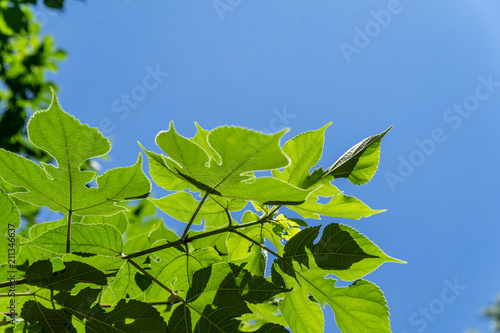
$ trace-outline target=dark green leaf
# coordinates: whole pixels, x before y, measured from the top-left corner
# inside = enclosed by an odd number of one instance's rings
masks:
[[[382,139],[392,127],[392,126],[382,133],[366,138],[351,148],[338,159],[331,167],[324,171],[320,170],[315,170],[309,181],[310,183],[314,183],[317,179],[331,176],[334,178],[348,178],[354,185],[361,185],[367,183],[373,176],[378,168],[380,152],[380,146]]]
[[[389,257],[367,238],[348,226],[337,224],[330,224],[324,228],[323,234],[317,244],[312,244],[319,234],[320,227],[312,227],[305,229],[289,240],[285,246],[284,253],[284,262],[276,259],[275,264],[280,266],[282,271],[291,276],[295,277],[295,271],[292,265],[292,260],[298,262],[301,266],[310,267],[312,259],[319,268],[331,271],[340,278],[347,280],[354,280],[360,278],[374,270],[384,262],[402,262],[402,261]],[[277,285],[280,280],[274,280]]]
[[[220,263],[201,269],[194,274],[192,285],[188,292],[186,300],[188,309],[182,304],[182,309],[176,311],[169,321],[169,327],[181,327],[190,333],[189,320],[195,325],[194,332],[214,332],[229,333],[238,331],[239,323],[236,319],[245,313],[251,312],[245,302],[262,303],[277,294],[286,291],[260,277],[253,276],[241,267],[232,264]]]
[[[259,329],[253,332],[258,333],[285,333],[289,332],[286,328],[282,326],[277,324],[267,323],[259,328]]]
[[[27,301],[23,306],[21,312],[21,317],[32,326],[37,326],[41,329],[43,329],[47,332],[54,332],[63,333],[68,332],[74,333],[75,331],[71,321],[71,315],[62,309],[57,310],[46,308],[45,306],[34,301]],[[29,332],[34,332],[32,328]],[[37,332],[45,332],[41,330]]]
[[[42,288],[47,288],[55,290],[70,290],[74,288],[77,283],[91,283],[102,286],[107,284],[107,280],[104,273],[89,265],[78,261],[64,262],[65,269],[54,273],[52,263],[48,260],[35,262],[31,265],[26,273],[26,283],[32,285]]]

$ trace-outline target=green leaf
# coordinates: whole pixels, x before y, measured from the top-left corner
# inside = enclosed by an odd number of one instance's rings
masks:
[[[121,254],[123,250],[123,244],[122,235],[116,227],[105,224],[92,224],[92,232],[89,232],[89,225],[80,223],[72,223],[71,241],[72,247],[72,252],[92,253],[110,256],[116,256]],[[23,246],[36,247],[50,252],[62,254],[66,254],[66,226],[59,226],[42,233],[32,240],[23,244]]]
[[[125,213],[121,212],[111,216],[94,216],[92,215],[86,216],[82,219],[81,223],[88,224],[106,224],[115,226],[119,230],[122,235],[127,231],[128,225],[128,220]]]
[[[275,265],[279,265],[281,270],[292,277],[296,277],[295,271],[292,265],[292,260],[297,262],[306,267],[311,267],[311,264],[316,265],[320,268],[328,271],[344,280],[353,280],[358,279],[370,273],[380,266],[383,262],[401,262],[399,260],[389,257],[367,238],[348,226],[333,223],[324,228],[323,233],[318,243],[313,244],[314,240],[318,237],[319,233],[320,227],[311,227],[303,230],[295,236],[290,239],[285,246],[284,253],[284,262],[278,259],[275,260]]]
[[[219,256],[224,257],[226,262],[227,260],[228,252],[226,242],[229,232],[219,233],[214,235],[201,238],[195,240],[190,243],[195,249],[211,248],[215,249]],[[191,237],[203,234],[212,231],[216,230],[219,228],[209,227],[201,231],[191,231],[189,234]]]
[[[324,306],[327,302],[334,311],[336,323],[342,332],[362,333],[366,332],[381,333],[390,333],[389,310],[384,296],[380,289],[374,284],[364,280],[358,280],[348,287],[334,288],[335,280],[329,279],[325,279],[319,280],[314,271],[308,271],[303,274],[305,278],[310,279],[316,278],[316,288],[311,288],[309,292]]]
[[[62,110],[54,93],[52,103],[47,110],[36,112],[31,118],[28,124],[28,135],[31,142],[54,157],[57,165],[45,164],[41,166],[19,155],[0,149],[0,176],[7,182],[12,185],[24,188],[28,191],[12,194],[17,198],[37,206],[48,206],[51,210],[65,213],[72,212],[77,215],[111,215],[127,209],[115,203],[120,201],[140,198],[148,195],[151,187],[149,181],[142,171],[140,154],[136,164],[130,167],[111,169],[96,179],[98,188],[89,188],[84,186],[95,178],[95,173],[90,171],[80,171],[80,166],[88,159],[106,154],[110,148],[109,141],[102,136],[96,129],[83,125],[77,120]]]
[[[174,248],[170,248],[155,253],[158,258],[150,263],[151,269],[147,272],[163,283],[170,287],[180,295],[185,295],[190,286],[193,279],[193,274],[198,270],[216,263],[220,262],[220,258],[216,251],[212,248],[200,249],[188,253],[180,251]],[[157,284],[153,284],[146,292],[146,298],[149,300],[155,300],[159,301],[170,297],[170,294],[164,290]],[[156,243],[156,246],[162,243]]]
[[[229,333],[238,331],[239,321],[235,319],[246,313],[252,312],[245,303],[262,303],[277,294],[286,291],[260,277],[253,276],[241,267],[232,264],[220,263],[198,270],[193,277],[193,282],[186,298],[187,303],[179,306],[175,309],[169,322],[169,328],[175,328],[174,332],[193,332],[192,325],[195,325],[194,332],[214,332]]]
[[[66,292],[61,292],[57,294],[54,298],[54,303],[64,308],[66,312],[73,315],[81,321],[83,321],[86,319],[93,319],[92,317],[99,311],[101,311],[97,306],[93,307],[92,304],[96,303],[98,298],[101,293],[101,289],[91,289],[90,287],[86,287],[73,296]]]
[[[389,321],[389,313],[384,296],[377,286],[367,281],[359,280],[348,287],[340,288],[335,287],[336,280],[324,277],[330,273],[313,265],[306,269],[294,261],[294,268],[297,272],[296,279],[284,274],[287,288],[293,288],[292,292],[285,294],[285,298],[279,303],[279,308],[292,331],[303,332],[323,332],[323,328],[315,324],[323,317],[318,302],[324,307],[327,302],[332,308],[335,314],[335,319],[342,332],[363,333],[367,332],[386,333],[391,332]],[[310,316],[311,311],[314,311],[314,316]],[[307,295],[312,295],[313,300]]]
[[[297,204],[305,200],[309,192],[298,188],[275,178],[265,177],[255,179],[252,171],[267,170],[287,166],[288,160],[279,147],[279,141],[284,131],[272,135],[268,135],[237,127],[220,127],[208,133],[208,143],[221,158],[220,164],[213,160],[202,147],[193,141],[183,137],[176,133],[172,124],[170,130],[159,133],[156,139],[156,143],[169,157],[165,157],[146,152],[154,164],[150,166],[153,178],[157,184],[168,189],[172,189],[172,185],[168,183],[174,175],[184,182],[176,182],[176,190],[192,188],[229,198],[243,199],[268,204],[278,203]]]
[[[380,147],[382,139],[392,127],[392,126],[382,133],[366,138],[351,148],[345,153],[330,167],[326,170],[318,169],[311,175],[309,183],[314,183],[319,179],[329,176],[335,178],[348,178],[354,185],[363,185],[370,181],[378,168],[380,152]]]
[[[310,170],[319,162],[322,153],[324,141],[324,136],[325,130],[332,124],[329,123],[316,131],[310,131],[302,133],[287,141],[283,147],[283,152],[290,158],[291,163],[281,171],[277,170],[273,170],[273,176],[298,187],[306,189],[311,186],[307,182]]]
[[[160,240],[164,240],[172,242],[178,240],[179,238],[174,232],[165,227],[163,220],[160,220],[160,222],[157,228],[149,232],[148,236],[151,244],[153,244],[157,241]]]
[[[258,333],[285,333],[289,332],[286,328],[282,326],[277,324],[267,323],[259,328],[259,329],[253,332]]]
[[[157,310],[148,304],[133,300],[127,301],[121,300],[113,310],[103,313],[98,306],[90,307],[96,300],[101,290],[86,288],[73,297],[67,292],[59,292],[54,298],[53,303],[64,308],[62,309],[49,309],[36,301],[29,301],[25,303],[21,312],[22,317],[32,325],[37,324],[46,329],[47,332],[75,332],[77,331],[67,329],[72,328],[71,321],[72,315],[85,323],[86,328],[86,332],[121,333],[126,332],[137,332],[160,333],[166,332],[167,326]]]
[[[0,255],[0,265],[6,264],[9,260],[15,260],[19,252],[18,246],[20,242],[20,238],[16,236],[15,230],[19,228],[21,223],[21,219],[19,211],[13,200],[9,197],[2,187],[0,187],[0,219],[1,233],[3,237],[0,237],[0,247],[2,251]],[[13,243],[13,246],[8,245]]]
[[[29,230],[29,236],[32,241],[35,238],[39,235],[47,231],[53,229],[57,227],[62,226],[67,224],[67,217],[63,217],[62,219],[55,221],[45,222],[33,225]]]
[[[210,158],[214,159],[216,163],[221,164],[222,160],[218,153],[211,147],[208,138],[210,131],[203,129],[199,124],[195,122],[195,125],[197,129],[196,135],[190,140],[196,143],[205,150],[205,151],[209,156]]]
[[[106,273],[113,272],[117,272],[122,266],[125,260],[120,257],[112,257],[100,255],[89,253],[69,253],[62,256],[63,262],[76,261],[87,264],[97,269]]]
[[[284,299],[279,302],[279,309],[292,332],[316,333],[320,333],[324,332],[324,321],[322,309],[319,304],[309,299],[307,289],[311,287],[307,284],[300,284],[293,278],[285,276],[286,286],[293,289],[290,292],[286,293]]]
[[[44,332],[43,329],[47,332],[75,332],[72,328],[71,319],[71,315],[61,309],[56,310],[47,308],[43,305],[31,300],[23,305],[20,316],[32,326],[38,325],[38,329],[36,331],[33,326],[28,332]]]
[[[190,188],[191,184],[183,178],[178,177],[176,173],[171,171],[167,165],[165,156],[156,153],[151,151],[146,150],[140,143],[139,145],[148,156],[149,168],[149,173],[154,183],[169,191],[181,191]]]
[[[123,265],[115,276],[110,284],[110,287],[115,297],[114,306],[120,300],[126,298],[134,298],[143,293],[143,291],[138,285],[136,281],[135,277],[138,272],[137,268],[132,265],[127,261],[124,261]]]
[[[382,133],[364,140],[348,152],[329,169],[324,172],[322,168],[315,170],[310,176],[309,171],[317,164],[321,156],[324,140],[324,133],[329,124],[320,129],[303,133],[291,139],[284,145],[283,150],[291,159],[290,165],[281,171],[273,169],[273,176],[305,189],[314,189],[304,203],[288,207],[306,218],[320,219],[321,215],[325,216],[358,219],[383,211],[384,210],[373,210],[355,197],[345,195],[329,182],[334,179],[343,176],[352,178],[364,176],[367,183],[377,170],[381,139],[389,129]],[[331,197],[330,201],[324,205],[319,202],[320,197]],[[345,174],[337,172],[349,167],[353,169],[349,174]]]
[[[204,203],[195,218],[193,224],[201,224],[203,219],[206,226],[220,227],[229,223],[226,209],[229,211],[239,211],[245,206],[246,202],[241,200],[228,200],[221,198],[209,197]],[[200,201],[196,200],[191,193],[184,192],[177,192],[159,199],[148,199],[152,202],[161,210],[177,220],[184,222],[189,222],[194,212],[199,205]],[[222,202],[224,199],[225,203]]]
[[[48,260],[35,262],[31,265],[26,273],[26,283],[32,285],[42,288],[49,288],[55,290],[70,290],[74,288],[77,283],[91,283],[103,286],[107,284],[106,276],[99,270],[87,264],[76,261],[66,262],[64,263],[65,269],[54,273],[52,263]]]
[[[27,28],[27,22],[25,14],[18,5],[13,7],[2,8],[4,22],[16,33],[20,33],[23,30]]]
[[[78,296],[72,296],[66,292],[61,292],[53,298],[60,305],[64,307],[66,311],[80,318],[85,320],[86,332],[93,332],[114,333],[133,332],[164,333],[167,329],[166,324],[160,314],[155,308],[148,304],[134,300],[127,301],[123,299],[118,302],[117,306],[110,311],[103,313],[97,307],[87,308],[81,305],[83,300],[87,300],[87,305],[93,300],[96,295],[90,293],[91,289],[87,288],[79,292]]]
[[[255,304],[247,303],[247,305],[252,312],[243,315],[240,319],[242,322],[242,326],[239,328],[243,331],[253,331],[264,326],[264,328],[270,327],[269,325],[275,324],[278,328],[280,327],[286,330],[282,332],[288,332],[283,326],[287,326],[287,323],[279,312],[278,305],[277,301],[275,302],[267,302]]]
[[[236,234],[230,233],[227,239],[227,245],[229,256],[228,261],[238,264],[244,263],[243,267],[253,275],[264,277],[267,258],[267,254],[261,250],[261,248],[255,245],[255,244]],[[261,228],[257,226],[237,230],[242,233],[261,244],[264,244],[264,239],[261,235]]]
[[[298,213],[305,218],[310,218],[319,219],[323,216],[335,217],[340,218],[359,219],[363,217],[368,217],[377,213],[383,212],[386,210],[373,210],[364,203],[355,197],[342,194],[335,194],[326,204],[319,203],[319,196],[316,195],[316,191],[311,193],[311,194],[303,204],[287,207],[290,209]]]

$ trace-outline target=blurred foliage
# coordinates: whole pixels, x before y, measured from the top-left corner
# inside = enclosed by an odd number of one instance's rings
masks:
[[[500,295],[497,299],[497,303],[495,305],[485,308],[482,312],[482,316],[487,317],[492,321],[492,329],[491,333],[500,333]],[[468,330],[467,333],[480,333],[480,331],[476,330]]]
[[[55,84],[45,78],[47,71],[57,71],[57,62],[65,58],[66,54],[63,50],[55,48],[52,36],[40,36],[40,24],[34,21],[32,11],[24,3],[32,3],[36,1],[0,1],[0,7],[0,143],[0,147],[15,152],[20,153],[28,157],[47,162],[51,159],[48,155],[32,145],[26,139],[25,125],[28,113],[38,109],[45,108],[49,105],[51,96],[50,87],[56,88]]]
[[[48,71],[56,72],[58,68],[57,63],[66,57],[66,52],[55,47],[53,38],[49,36],[42,36],[40,23],[35,21],[33,12],[28,5],[37,5],[37,0],[0,0],[0,147],[37,161],[50,162],[53,158],[31,144],[26,136],[26,122],[32,112],[49,107],[51,99],[50,86],[57,90],[56,84],[45,77]],[[22,213],[24,220],[28,222],[28,226],[34,223],[39,210],[38,208],[28,203],[15,200]],[[63,10],[64,0],[46,0],[42,3],[51,10]],[[0,186],[4,187],[8,193],[19,190],[6,184],[0,178]],[[88,162],[82,168],[91,169]]]

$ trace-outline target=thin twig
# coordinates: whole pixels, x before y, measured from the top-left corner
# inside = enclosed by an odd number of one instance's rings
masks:
[[[201,234],[196,235],[188,238],[189,243],[190,242],[207,237],[209,237],[221,233],[228,232],[232,230],[237,229],[249,227],[257,224],[261,224],[271,218],[277,209],[274,209],[268,214],[258,220],[239,225],[232,225],[219,229],[214,230]],[[121,258],[126,260],[134,258],[165,249],[176,246],[184,244],[180,238],[179,240],[158,246],[131,254],[127,255],[122,255]]]
[[[190,228],[194,221],[194,220],[202,206],[206,200],[211,191],[207,191],[202,199],[199,204],[192,216],[181,237],[180,239],[184,244],[186,239]]]
[[[272,250],[260,243],[244,234],[236,230],[232,230],[230,231],[242,237],[263,249],[267,251],[276,257],[281,260],[284,260],[284,258]]]
[[[178,295],[172,290],[166,286],[161,282],[150,274],[131,259],[128,259],[128,262],[132,264],[135,267],[142,273],[147,276],[161,287],[171,294],[177,296],[178,298]],[[180,298],[181,302],[186,303],[186,301]]]

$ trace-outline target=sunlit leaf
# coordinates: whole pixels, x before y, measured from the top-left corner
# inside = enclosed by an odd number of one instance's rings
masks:
[[[89,225],[78,223],[73,223],[71,235],[72,252],[92,253],[110,256],[121,255],[123,248],[123,244],[122,235],[116,227],[105,224],[93,224],[90,230]],[[26,246],[35,247],[43,249],[47,251],[62,254],[66,253],[66,246],[65,242],[66,236],[66,226],[60,226],[49,230],[39,235],[29,242],[22,245]]]
[[[246,302],[255,303],[260,303],[285,290],[280,288],[260,277],[252,276],[249,272],[238,266],[224,263],[220,263],[201,269],[194,274],[192,285],[187,294],[186,303],[176,308],[169,322],[169,327],[183,328],[185,332],[218,332],[229,333],[238,331],[239,322],[236,318],[252,311],[247,307]]]
[[[19,248],[18,248],[20,241],[19,237],[16,237],[16,232],[15,230],[19,228],[21,223],[21,219],[19,211],[13,200],[9,197],[2,187],[0,187],[0,225],[2,229],[1,234],[4,237],[0,237],[0,248],[4,250],[0,253],[0,265],[7,263],[9,259],[11,260],[15,260],[19,253]]]
[[[156,143],[169,157],[165,157],[146,151],[153,164],[150,168],[153,178],[158,185],[163,186],[167,189],[172,189],[170,182],[173,176],[180,178],[182,182],[177,181],[177,190],[191,188],[192,190],[208,192],[230,198],[242,199],[265,203],[285,202],[289,204],[297,204],[304,201],[309,192],[286,183],[275,178],[265,177],[255,178],[252,172],[278,168],[288,165],[288,160],[279,147],[279,141],[284,132],[268,135],[237,127],[220,127],[208,133],[208,143],[221,159],[220,164],[213,160],[202,147],[195,142],[179,135],[171,125],[170,129],[159,134],[156,139]]]
[[[32,116],[28,125],[28,133],[30,141],[36,146],[53,156],[57,163],[57,167],[51,164],[44,164],[40,165],[16,154],[0,149],[0,177],[12,185],[25,188],[27,192],[19,192],[12,195],[37,206],[48,206],[51,210],[65,213],[72,212],[78,215],[111,215],[127,209],[115,203],[122,201],[147,196],[150,191],[150,182],[141,170],[141,155],[134,166],[113,169],[96,178],[98,188],[89,188],[84,186],[95,178],[95,173],[90,171],[80,171],[81,164],[91,158],[106,154],[110,148],[109,141],[102,136],[96,129],[83,124],[62,110],[54,94],[52,103],[47,110],[37,112]]]
[[[358,185],[366,184],[373,176],[378,168],[380,153],[380,146],[382,139],[392,127],[392,126],[383,132],[366,138],[351,148],[345,153],[330,167],[326,170],[318,169],[314,171],[310,178],[309,183],[315,183],[318,179],[327,177],[340,178],[348,178],[353,184]]]

